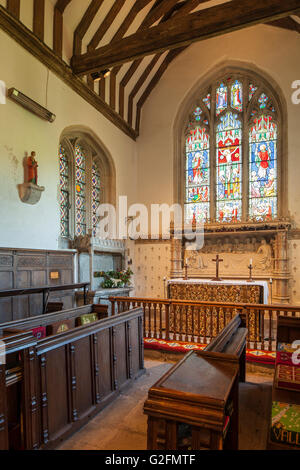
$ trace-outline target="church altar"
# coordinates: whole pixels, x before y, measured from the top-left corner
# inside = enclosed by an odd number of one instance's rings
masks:
[[[168,281],[168,297],[172,299],[189,300],[224,302],[268,304],[269,292],[268,283],[265,281],[255,281],[249,282],[242,280],[230,280],[214,281],[207,279],[190,279],[186,280],[182,279],[173,279]]]
[[[182,300],[216,302],[267,304],[269,296],[269,290],[267,281],[255,281],[249,282],[242,280],[227,280],[215,281],[207,279],[173,279],[168,281],[168,298],[175,300]],[[214,309],[211,317],[210,309],[203,308],[201,311],[200,325],[194,323],[194,327],[199,331],[204,333],[204,325],[210,327],[214,337],[216,333],[216,326],[218,322],[217,315],[221,315]],[[260,313],[255,311],[249,316],[249,336],[251,341],[256,341],[259,336],[261,326]],[[177,318],[170,318],[170,331],[174,330],[174,325],[179,324],[179,320],[180,312],[174,313]],[[193,333],[192,320],[192,315],[190,311],[187,317],[189,335]],[[222,317],[227,324],[231,319],[230,315],[224,310]],[[212,317],[212,327],[209,326],[211,322]]]

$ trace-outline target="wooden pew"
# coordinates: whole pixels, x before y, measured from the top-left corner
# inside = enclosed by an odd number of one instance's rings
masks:
[[[108,307],[104,305],[87,305],[80,307],[51,313],[34,317],[30,317],[22,320],[18,320],[11,322],[4,323],[0,323],[0,335],[8,329],[23,330],[32,330],[41,327],[47,327],[56,323],[66,321],[72,319],[76,320],[77,319],[84,315],[97,314],[99,320],[106,318],[108,315]]]
[[[51,286],[44,286],[31,288],[17,289],[4,290],[0,290],[0,299],[12,298],[16,298],[26,296],[30,299],[31,296],[36,296],[41,294],[40,313],[44,314],[54,310],[55,304],[61,311],[61,302],[50,300],[50,294],[56,293],[56,295],[63,296],[66,291],[74,291],[77,289],[83,289],[84,293],[84,305],[88,304],[87,303],[87,299],[88,289],[90,285],[89,283],[80,283],[74,284],[67,284]],[[0,323],[1,321],[1,315],[0,317]]]
[[[2,340],[8,343],[13,341],[19,361],[18,365],[21,379],[19,386],[19,402],[16,401],[16,397],[4,376],[13,379],[13,375],[16,370],[15,364],[11,361],[11,369],[0,369],[0,415],[4,416],[4,424],[0,425],[0,449],[27,449],[54,448],[83,425],[115,398],[119,393],[144,371],[143,336],[143,312],[141,308],[113,317],[107,318],[38,340],[27,331],[15,330],[20,327],[28,329],[40,324],[46,325],[58,319],[65,319],[90,313],[94,307],[99,309],[103,306],[85,306],[80,308],[2,325]],[[25,420],[19,419],[23,441],[19,443],[8,430],[11,425],[10,416],[17,414],[26,416]]]
[[[238,449],[238,407],[239,381],[245,380],[245,357],[247,330],[240,316],[236,316],[204,351],[189,353],[150,389],[147,401],[144,406],[144,411],[148,416],[148,450],[190,450],[213,449],[217,450],[226,449]]]

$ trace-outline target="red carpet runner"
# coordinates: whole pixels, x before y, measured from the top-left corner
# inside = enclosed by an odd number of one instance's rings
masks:
[[[181,341],[172,341],[160,340],[152,338],[144,338],[144,345],[145,349],[159,350],[164,351],[186,353],[192,350],[200,350],[204,349],[206,345],[202,344],[179,342]],[[247,349],[246,358],[248,362],[252,362],[264,364],[275,364],[276,352],[272,352],[268,351]]]

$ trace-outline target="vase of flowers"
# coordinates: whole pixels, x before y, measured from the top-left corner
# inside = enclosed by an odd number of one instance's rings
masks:
[[[110,271],[106,272],[103,271],[99,272],[95,272],[94,275],[95,278],[102,278],[103,280],[101,284],[102,289],[103,288],[108,288],[108,289],[129,287],[131,283],[131,277],[133,273],[129,267],[127,270]]]

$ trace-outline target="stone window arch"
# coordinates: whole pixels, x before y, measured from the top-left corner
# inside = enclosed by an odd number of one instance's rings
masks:
[[[278,87],[273,80],[243,66],[224,66],[210,74],[193,89],[181,108],[175,126],[174,199],[185,207],[185,221],[224,224],[239,222],[262,222],[281,219],[287,212],[286,183],[286,145],[286,116],[284,100]]]
[[[60,172],[60,238],[62,246],[67,246],[69,240],[89,234],[96,237],[96,227],[98,222],[97,209],[101,203],[108,203],[115,206],[115,171],[113,162],[108,152],[103,147],[96,137],[91,133],[77,129],[72,129],[64,132],[60,140],[59,152]]]

